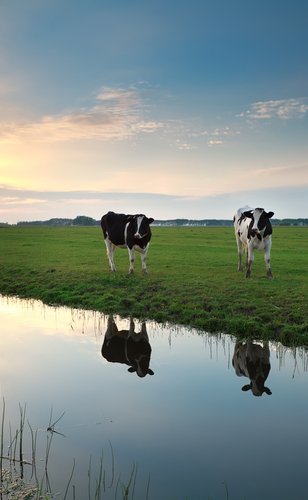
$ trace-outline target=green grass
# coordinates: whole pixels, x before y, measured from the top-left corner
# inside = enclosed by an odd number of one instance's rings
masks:
[[[281,341],[286,345],[308,345],[308,229],[303,227],[274,227],[271,261],[274,280],[266,279],[263,253],[256,252],[251,279],[246,279],[244,273],[237,272],[237,249],[232,228],[153,227],[153,235],[148,257],[148,276],[141,275],[140,256],[136,254],[135,275],[128,276],[128,251],[116,249],[115,257],[117,273],[110,273],[104,244],[100,227],[9,227],[0,229],[0,293],[40,299],[49,304],[59,304],[111,313],[185,325],[212,332],[224,332],[240,337],[254,337]]]

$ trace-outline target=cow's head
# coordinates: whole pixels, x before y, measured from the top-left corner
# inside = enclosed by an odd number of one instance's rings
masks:
[[[264,377],[263,380],[261,376],[255,379],[249,384],[247,384],[242,387],[242,391],[246,392],[247,391],[251,390],[252,394],[255,396],[262,396],[264,393],[268,395],[272,395],[272,393],[270,389],[264,385]]]
[[[136,214],[138,215],[133,215],[128,217],[128,219],[131,225],[134,236],[136,239],[140,239],[148,235],[150,231],[150,225],[154,220],[153,218],[149,218],[147,217],[143,214]]]
[[[274,214],[274,212],[270,211],[271,212],[267,212],[262,208],[256,208],[253,210],[245,211],[244,214],[245,217],[252,219],[251,223],[250,224],[250,232],[253,237],[255,236],[262,235],[269,222],[269,220]]]
[[[128,367],[128,372],[132,373],[136,372],[137,375],[142,378],[146,376],[147,374],[150,375],[154,375],[153,371],[149,366],[150,359],[145,357],[144,359],[140,359],[135,361],[134,365],[129,368]]]

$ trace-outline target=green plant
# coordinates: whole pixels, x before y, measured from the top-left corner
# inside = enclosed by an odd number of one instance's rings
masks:
[[[28,421],[28,426],[30,430],[32,448],[31,452],[32,462],[24,459],[25,452],[24,447],[26,408],[19,405],[19,425],[15,433],[10,432],[8,455],[4,456],[4,444],[6,440],[5,423],[6,404],[3,398],[2,406],[0,446],[1,453],[0,460],[0,498],[7,498],[11,500],[52,500],[54,497],[50,487],[48,476],[48,468],[52,442],[54,433],[60,434],[55,428],[56,424],[63,418],[65,411],[54,421],[51,408],[49,424],[46,431],[46,443],[44,465],[44,473],[39,480],[39,473],[37,469],[37,434]],[[98,462],[98,470],[92,471],[92,457],[90,457],[88,472],[88,500],[101,500],[106,492],[114,493],[116,499],[119,487],[121,488],[121,500],[134,500],[138,466],[134,464],[127,481],[122,481],[120,473],[116,475],[113,449],[109,441],[111,458],[110,471],[108,475],[107,468],[104,464],[104,455],[103,450]],[[82,500],[76,492],[76,487],[73,483],[76,460],[73,458],[73,465],[66,484],[61,493],[61,500],[70,498]],[[30,479],[25,472],[25,466],[32,467],[32,473]],[[149,494],[149,479],[148,481],[144,498],[148,500]],[[4,460],[8,462],[8,467],[3,467]],[[19,470],[14,467],[18,463]],[[17,448],[18,452],[16,457]]]

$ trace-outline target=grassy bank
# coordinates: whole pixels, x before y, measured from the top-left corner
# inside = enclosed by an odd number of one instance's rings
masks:
[[[118,273],[111,273],[108,268],[105,248],[99,227],[9,227],[0,229],[0,293],[40,299],[49,304],[59,304],[91,309],[165,322],[177,323],[213,332],[225,332],[241,337],[250,336],[278,340],[287,345],[308,345],[308,228],[284,227],[274,228],[272,258],[273,281],[265,277],[265,267],[262,253],[256,253],[251,279],[245,279],[244,274],[237,272],[237,254],[233,228],[162,228],[154,227],[151,245],[148,256],[149,276],[141,276],[140,255],[136,256],[135,276],[128,276],[128,254],[126,250],[117,249],[115,256]]]

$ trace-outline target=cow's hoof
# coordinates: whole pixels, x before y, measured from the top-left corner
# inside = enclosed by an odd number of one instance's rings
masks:
[[[267,276],[269,279],[273,279],[273,276],[271,271],[269,271],[267,272]]]
[[[250,278],[251,277],[251,273],[250,272],[246,272],[246,278]]]
[[[129,273],[127,274],[132,275],[134,274],[134,270],[129,270]]]

